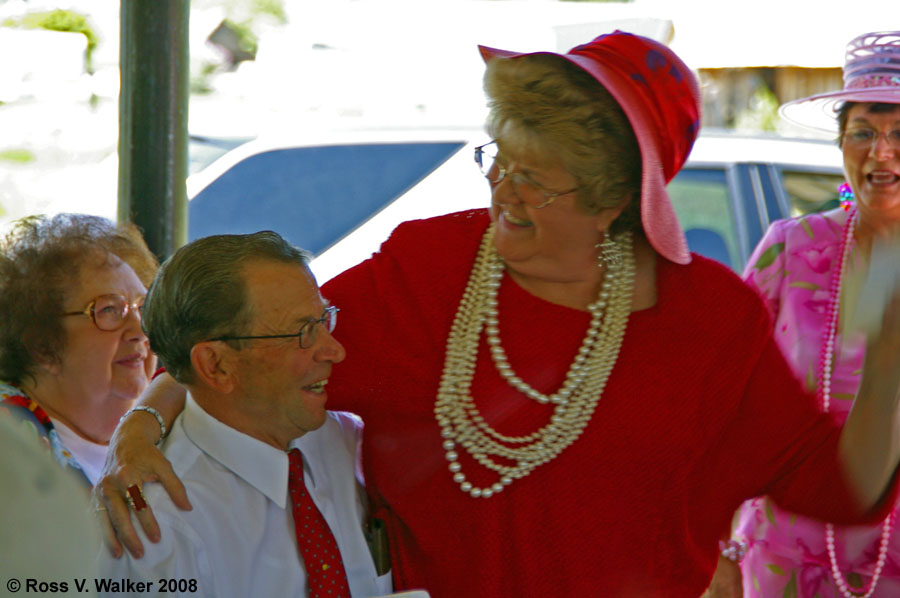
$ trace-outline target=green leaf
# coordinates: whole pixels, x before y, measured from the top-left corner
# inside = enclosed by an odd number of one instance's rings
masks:
[[[773,527],[777,527],[777,525],[773,508],[769,499],[765,498],[764,500],[765,504],[765,510],[767,518],[773,526]]]
[[[786,585],[781,598],[797,598],[797,586],[795,574],[792,570],[790,582]]]
[[[856,572],[849,572],[846,577],[847,582],[851,589],[851,591],[862,593],[860,590],[864,587],[864,583],[862,578],[860,574]]]
[[[809,224],[806,219],[802,219],[801,221],[801,225],[806,233],[810,239],[814,239],[814,235],[810,225]]]
[[[807,392],[814,393],[816,390],[817,383],[816,378],[816,374],[811,363],[807,373],[805,385],[805,389]]]
[[[785,573],[783,569],[777,565],[773,563],[768,563],[770,564],[766,564],[766,567],[773,573],[777,575],[785,575]]]
[[[808,290],[815,291],[821,289],[820,285],[814,283],[803,281],[793,281],[788,286],[790,287],[807,289]]]
[[[776,243],[771,246],[762,253],[756,263],[753,267],[757,270],[761,270],[769,267],[782,252],[783,252],[785,244],[783,243]]]

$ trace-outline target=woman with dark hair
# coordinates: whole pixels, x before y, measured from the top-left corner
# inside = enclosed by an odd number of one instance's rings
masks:
[[[843,154],[847,182],[842,187],[843,208],[773,223],[750,259],[743,278],[761,293],[774,322],[774,337],[798,378],[804,381],[808,392],[816,393],[820,408],[843,422],[859,389],[866,350],[866,331],[852,327],[852,318],[869,265],[873,241],[900,230],[900,31],[860,35],[849,43],[844,68],[844,89],[791,102],[782,112],[797,124],[808,125],[822,109],[836,114],[838,144]],[[836,526],[805,518],[761,497],[744,504],[740,520],[717,571],[713,596],[740,596],[741,576],[744,597],[792,596],[803,597],[900,597],[900,533],[894,530],[897,506],[885,520],[873,526]]]
[[[366,423],[363,445],[365,477],[374,511],[388,526],[395,588],[425,587],[434,597],[505,596],[661,596],[695,598],[705,590],[715,568],[719,542],[740,502],[766,492],[797,512],[850,522],[882,518],[896,490],[892,477],[898,461],[896,412],[900,370],[900,299],[890,312],[863,374],[866,380],[844,434],[797,382],[773,340],[766,310],[758,296],[723,266],[689,253],[665,187],[684,164],[699,129],[699,91],[693,74],[669,48],[647,38],[616,31],[561,54],[545,52],[522,54],[481,47],[487,66],[485,86],[490,102],[489,141],[475,150],[475,159],[490,186],[490,207],[400,225],[375,256],[325,284],[322,291],[346,316],[336,334],[347,350],[346,360],[332,371],[328,407],[358,412]],[[124,497],[128,485],[159,478],[183,504],[184,492],[152,444],[161,431],[145,418],[127,418],[120,428],[110,476],[96,489],[127,547],[140,550]],[[163,376],[152,387],[149,402],[171,420],[184,401]],[[156,539],[151,510],[143,509],[137,519]],[[867,444],[853,442],[865,432]]]
[[[0,245],[0,370],[0,409],[22,418],[47,443],[58,463],[79,472],[87,485],[95,484],[104,463],[109,440],[118,422],[147,385],[156,363],[140,325],[140,310],[147,287],[156,272],[157,262],[134,225],[116,225],[101,217],[75,214],[63,214],[52,217],[35,216],[16,221]]]

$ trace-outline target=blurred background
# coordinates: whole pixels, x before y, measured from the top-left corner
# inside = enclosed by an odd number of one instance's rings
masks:
[[[525,51],[548,49],[560,51],[616,28],[653,37],[669,44],[700,77],[704,100],[703,129],[814,137],[810,131],[793,129],[778,119],[777,108],[780,102],[840,87],[844,47],[855,34],[900,27],[888,17],[898,14],[893,0],[860,0],[832,5],[816,0],[645,0],[617,1],[484,0],[192,0],[190,16],[190,172],[197,173],[230,149],[274,131],[302,138],[317,132],[353,129],[470,129],[480,127],[485,111],[478,44]],[[0,225],[25,214],[78,211],[116,218],[119,57],[119,3],[109,0],[0,0],[0,195]]]

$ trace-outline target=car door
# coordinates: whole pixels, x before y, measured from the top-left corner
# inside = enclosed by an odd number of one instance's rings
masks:
[[[771,223],[776,220],[831,209],[839,204],[837,187],[844,179],[838,168],[768,163],[707,163],[688,164],[670,184],[668,189],[691,250],[726,264],[738,273],[742,271],[750,255]]]

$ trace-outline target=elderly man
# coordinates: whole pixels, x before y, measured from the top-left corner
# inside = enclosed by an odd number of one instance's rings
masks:
[[[180,249],[161,268],[146,298],[142,318],[151,346],[170,373],[190,390],[186,408],[176,421],[163,450],[187,488],[194,510],[182,511],[173,504],[161,486],[147,486],[145,496],[130,488],[136,510],[150,503],[162,533],[160,543],[144,541],[145,555],[138,560],[127,554],[117,561],[102,551],[100,566],[108,591],[177,592],[221,596],[373,596],[391,592],[390,575],[378,576],[363,533],[364,503],[355,474],[356,454],[361,422],[349,414],[326,411],[326,385],[332,366],[344,359],[344,348],[332,335],[338,309],[322,298],[302,252],[271,231],[247,235],[223,235],[200,239]],[[151,584],[137,589],[122,584]]]

